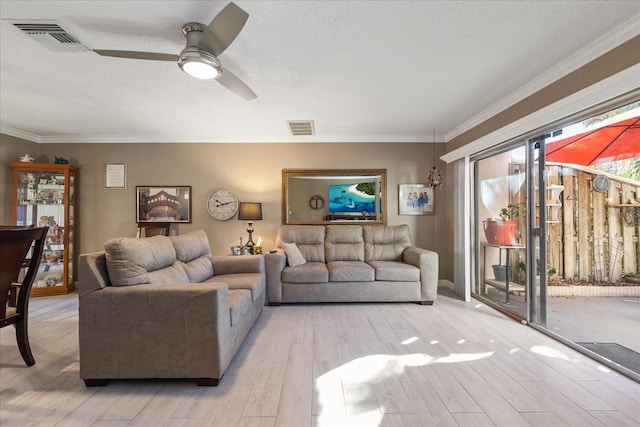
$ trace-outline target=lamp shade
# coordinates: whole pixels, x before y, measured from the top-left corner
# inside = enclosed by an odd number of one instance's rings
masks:
[[[249,202],[240,202],[239,207],[238,220],[253,221],[258,220],[262,220],[262,214],[261,203]]]

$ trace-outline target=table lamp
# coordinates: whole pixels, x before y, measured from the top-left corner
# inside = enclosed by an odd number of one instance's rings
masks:
[[[240,202],[239,207],[238,220],[243,220],[248,221],[248,226],[247,230],[248,234],[248,240],[244,247],[249,247],[253,248],[255,244],[252,239],[252,235],[254,231],[253,222],[257,220],[262,220],[262,214],[261,203],[251,202]]]

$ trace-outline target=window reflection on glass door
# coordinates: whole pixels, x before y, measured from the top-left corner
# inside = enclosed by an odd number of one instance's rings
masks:
[[[527,217],[526,212],[527,196],[526,149],[524,143],[516,147],[476,161],[474,167],[475,196],[474,200],[476,224],[475,243],[475,270],[476,274],[473,293],[523,318],[527,319],[527,258],[526,244],[527,232]]]

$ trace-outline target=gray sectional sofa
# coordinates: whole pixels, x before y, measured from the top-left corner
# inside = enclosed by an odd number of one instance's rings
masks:
[[[422,304],[433,304],[437,294],[438,272],[438,255],[434,252],[413,246],[408,225],[393,226],[373,225],[283,225],[279,229],[276,241],[278,248],[276,252],[264,254],[267,279],[267,300],[270,305],[278,305],[282,303],[309,302],[418,302]]]
[[[130,238],[111,239],[105,243],[105,252],[82,254],[79,258],[79,330],[80,376],[87,386],[105,385],[109,379],[137,378],[194,378],[199,385],[217,385],[233,357],[261,312],[265,302],[265,269],[263,256],[232,257],[228,256],[211,257],[208,240],[203,230],[177,236],[156,236],[142,239]]]

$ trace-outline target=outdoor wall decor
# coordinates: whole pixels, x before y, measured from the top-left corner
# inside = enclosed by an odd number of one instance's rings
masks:
[[[398,196],[399,206],[398,211],[399,215],[435,215],[435,201],[433,188],[432,188],[427,184],[400,184]]]
[[[164,222],[191,223],[191,186],[136,186],[136,222],[153,222],[155,221]]]

